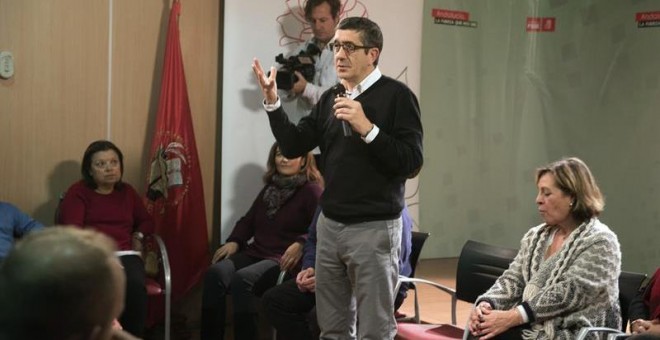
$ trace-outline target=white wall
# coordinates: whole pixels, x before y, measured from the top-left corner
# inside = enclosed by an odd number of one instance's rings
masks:
[[[225,4],[224,50],[222,167],[221,192],[221,242],[227,237],[236,221],[247,211],[263,184],[261,178],[264,171],[268,151],[274,139],[270,131],[268,120],[261,104],[262,97],[251,69],[252,58],[258,58],[264,67],[277,66],[274,60],[275,55],[292,50],[297,46],[289,42],[310,37],[302,33],[305,27],[302,12],[304,1],[268,0],[253,0],[249,1],[227,0]],[[343,4],[344,12],[339,16],[366,16],[380,25],[384,35],[384,46],[379,65],[383,73],[404,81],[415,93],[419,95],[420,72],[422,0],[344,0]],[[417,214],[417,180],[412,180],[407,186],[409,205],[415,221]]]

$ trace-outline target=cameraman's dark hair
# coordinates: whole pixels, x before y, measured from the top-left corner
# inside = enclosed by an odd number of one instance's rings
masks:
[[[316,7],[324,3],[328,3],[330,7],[330,11],[334,20],[338,18],[341,6],[340,0],[308,0],[304,7],[305,18],[308,20],[312,17],[312,10]]]
[[[342,20],[337,27],[338,30],[352,30],[358,32],[361,38],[361,42],[363,46],[367,46],[379,49],[379,55],[374,62],[374,66],[378,65],[378,60],[383,47],[383,36],[380,27],[374,22],[367,18],[361,17],[349,17]],[[368,53],[367,48],[363,52]]]

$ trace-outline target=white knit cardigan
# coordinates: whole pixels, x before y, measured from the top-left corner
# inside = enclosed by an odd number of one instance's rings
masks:
[[[565,241],[561,249],[549,258],[544,258],[553,233],[553,227],[543,224],[533,228],[526,233],[521,242],[521,247],[513,262],[488,291],[477,299],[477,304],[484,300],[490,302],[494,309],[507,310],[525,302],[533,313],[534,320],[530,325],[532,329],[523,331],[523,339],[574,339],[580,328],[587,326],[621,328],[620,306],[618,300],[618,279],[620,272],[621,255],[619,243],[616,235],[596,218],[592,218],[573,231]]]

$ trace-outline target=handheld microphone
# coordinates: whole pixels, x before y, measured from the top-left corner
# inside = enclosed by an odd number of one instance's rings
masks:
[[[339,83],[332,88],[332,93],[334,93],[336,97],[348,97],[348,95],[346,89],[343,84]],[[347,121],[341,119],[342,129],[344,137],[350,137],[352,134],[352,129],[350,125]]]

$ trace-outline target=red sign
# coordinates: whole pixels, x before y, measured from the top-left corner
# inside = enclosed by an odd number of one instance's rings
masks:
[[[457,11],[442,9],[433,9],[432,12],[432,16],[435,18],[455,20],[465,21],[469,21],[469,12]]]
[[[555,30],[555,26],[556,18],[552,17],[547,17],[549,18],[542,18],[542,31],[549,32],[554,32]]]
[[[642,12],[636,13],[636,20],[637,22],[646,21],[659,21],[660,19],[660,11],[656,11],[654,12]]]
[[[526,32],[554,32],[556,25],[556,17],[528,17],[526,24]]]
[[[636,21],[639,29],[640,28],[660,27],[660,11],[653,12],[642,12],[636,13]]]

